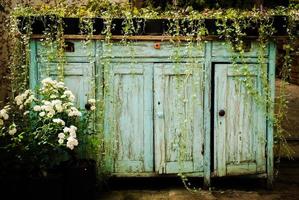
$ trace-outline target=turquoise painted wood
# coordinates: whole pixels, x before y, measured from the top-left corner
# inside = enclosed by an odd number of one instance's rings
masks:
[[[203,64],[201,63],[195,65],[190,63],[164,64],[154,64],[154,114],[155,136],[155,168],[158,173],[174,173],[185,172],[194,173],[203,171],[203,144],[204,140],[203,121],[203,95],[202,80]]]
[[[94,89],[95,87],[95,72],[96,68],[94,60],[95,52],[95,44],[93,41],[91,45],[86,47],[82,42],[78,41],[67,41],[68,45],[72,45],[71,51],[66,50],[65,54],[65,58],[67,62],[64,66],[64,80],[65,84],[74,94],[76,98],[75,102],[78,107],[84,109],[88,99],[95,98],[96,92]],[[42,79],[49,77],[58,80],[58,59],[51,55],[55,55],[56,48],[54,44],[52,47],[45,46],[40,42],[35,41],[31,41],[31,56],[30,79],[30,87],[35,88],[39,84]],[[49,52],[46,52],[48,48]]]
[[[160,42],[160,48],[155,48],[156,42],[148,41],[141,41],[131,42],[129,46],[116,42],[109,45],[102,41],[94,41],[86,47],[81,41],[69,40],[70,48],[66,48],[65,57],[67,63],[64,68],[66,85],[77,95],[77,105],[83,108],[88,99],[95,96],[105,102],[103,119],[97,119],[96,124],[104,121],[104,127],[97,126],[104,129],[106,169],[111,173],[118,176],[154,176],[166,174],[175,174],[183,172],[191,176],[199,176],[204,177],[204,184],[209,187],[211,177],[217,176],[248,175],[256,174],[266,176],[270,187],[273,181],[273,117],[273,105],[265,110],[270,113],[266,116],[253,98],[246,94],[246,89],[235,80],[239,79],[252,78],[256,89],[263,95],[263,89],[261,85],[259,65],[255,64],[259,62],[258,42],[252,42],[241,61],[236,52],[232,51],[227,43],[207,40],[204,44],[186,48],[184,42],[180,47],[168,42]],[[57,77],[57,58],[46,60],[45,53],[49,50],[55,52],[56,46],[48,47],[32,39],[31,47],[30,87],[34,88],[45,77]],[[272,41],[263,55],[268,68],[268,79],[271,91],[270,96],[274,102],[275,67],[276,47]],[[233,57],[238,62],[246,62],[251,72],[245,76],[233,69],[232,61]],[[221,118],[218,113],[222,108],[226,114]],[[180,57],[179,63],[173,63],[175,57]]]
[[[274,130],[273,124],[274,116],[274,111],[275,91],[275,75],[276,55],[276,44],[272,41],[269,45],[269,64],[268,77],[270,89],[270,99],[273,103],[272,104],[268,109],[269,116],[267,119],[267,148],[266,152],[267,158],[267,185],[270,190],[273,186],[274,176],[274,169],[273,171],[274,165],[274,158],[273,160],[274,155],[273,154],[274,138],[273,134]]]
[[[233,65],[227,64],[215,64],[215,71],[214,94],[214,121],[215,161],[215,173],[217,176],[236,175],[262,173],[266,172],[266,159],[265,155],[266,139],[266,117],[262,108],[263,105],[259,105],[253,97],[249,95],[244,85],[241,81],[245,79],[245,78],[250,79],[255,90],[259,92],[259,95],[263,95],[262,92],[259,65],[248,64],[249,74],[240,73],[233,69]],[[221,113],[221,111],[226,113]]]
[[[76,96],[75,102],[77,107],[84,109],[85,105],[88,101],[88,99],[94,98],[95,94],[93,90],[93,82],[92,84],[94,73],[94,65],[89,63],[67,63],[64,67],[64,80],[65,84],[72,92]],[[55,80],[58,80],[57,63],[46,63],[48,64],[41,63],[37,63],[38,69],[38,82],[45,78],[50,77]]]
[[[211,100],[212,74],[212,43],[210,42],[205,44],[205,51],[204,72],[205,70],[204,77],[204,84],[205,82],[204,89],[204,119],[203,123],[204,131],[204,185],[207,189],[210,185],[211,181],[211,165],[213,161],[213,158],[211,154],[211,104]]]
[[[105,69],[106,75],[105,77],[107,85],[105,97],[105,108],[106,112],[105,121],[105,129],[106,141],[111,141],[112,155],[113,163],[112,172],[117,173],[122,173],[153,172],[153,117],[152,78],[153,68],[153,64],[140,64],[120,63],[109,66]]]

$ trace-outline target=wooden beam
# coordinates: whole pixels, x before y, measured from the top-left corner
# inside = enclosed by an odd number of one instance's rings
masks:
[[[268,107],[268,112],[269,114],[267,122],[267,150],[266,148],[267,156],[267,187],[271,190],[273,186],[274,174],[273,170],[274,166],[273,154],[274,138],[273,133],[274,135],[274,126],[273,122],[274,114],[274,109],[275,89],[275,76],[276,56],[276,45],[274,42],[270,42],[269,49],[269,64],[268,75],[270,91],[270,99],[273,103]]]
[[[117,35],[113,35],[110,40],[126,40],[147,41],[171,41],[169,40],[178,41],[195,41],[198,39],[195,37],[179,36],[159,35],[147,35],[131,36]],[[64,35],[63,38],[69,40],[83,40],[87,39],[96,40],[105,40],[105,35],[94,35],[90,36],[86,35],[80,35],[76,34],[78,35]],[[220,36],[214,35],[210,35],[206,36],[203,36],[199,38],[202,40],[208,41],[215,40],[224,40],[219,37]],[[30,39],[44,39],[46,35],[38,34],[33,34]],[[283,40],[287,38],[287,36],[273,36],[274,39],[279,40]],[[258,39],[258,36],[247,36],[246,38],[250,40],[254,40]]]

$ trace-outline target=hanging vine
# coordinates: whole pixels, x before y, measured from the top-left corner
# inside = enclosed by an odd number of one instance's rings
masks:
[[[67,62],[65,55],[65,24],[63,19],[68,17],[79,18],[80,34],[85,36],[83,42],[85,49],[91,50],[88,55],[91,66],[96,62],[92,46],[96,44],[94,40],[96,28],[95,19],[101,19],[103,27],[98,36],[102,36],[102,51],[100,57],[100,66],[103,70],[104,78],[98,82],[101,76],[97,73],[91,81],[93,91],[101,91],[104,96],[98,97],[97,101],[98,113],[94,117],[96,122],[95,131],[100,139],[92,146],[100,151],[99,166],[103,169],[101,173],[108,173],[113,166],[113,162],[116,158],[119,139],[117,135],[106,140],[104,129],[106,125],[104,121],[107,114],[104,109],[110,103],[105,99],[112,95],[110,90],[113,86],[109,81],[112,63],[113,32],[118,31],[123,35],[119,43],[129,48],[132,63],[136,63],[136,51],[133,46],[134,42],[130,38],[137,35],[144,34],[145,28],[150,20],[166,20],[168,24],[163,24],[163,36],[168,37],[174,48],[170,57],[170,62],[174,63],[175,70],[179,70],[181,63],[188,62],[184,78],[178,80],[178,90],[186,92],[180,96],[180,105],[187,106],[187,91],[194,72],[198,73],[199,79],[194,82],[192,88],[199,88],[203,91],[209,84],[204,82],[204,77],[206,73],[202,56],[198,56],[193,52],[203,52],[206,44],[205,39],[212,35],[214,39],[222,40],[229,44],[232,57],[231,62],[235,72],[250,78],[236,79],[246,89],[247,93],[242,95],[247,95],[254,99],[257,104],[269,119],[273,120],[276,128],[275,139],[278,148],[290,153],[284,135],[284,131],[281,126],[281,122],[285,117],[285,112],[287,104],[285,91],[286,87],[286,82],[289,78],[292,58],[289,54],[294,50],[292,46],[294,42],[298,11],[295,7],[271,9],[262,11],[258,10],[218,9],[195,11],[190,8],[169,10],[162,12],[149,8],[136,9],[129,4],[120,5],[104,1],[91,0],[85,5],[80,5],[69,6],[65,3],[60,3],[60,7],[44,5],[37,8],[25,6],[16,8],[11,17],[10,32],[14,45],[13,54],[10,59],[11,83],[13,95],[25,90],[28,86],[30,61],[30,39],[32,35],[32,25],[41,18],[45,28],[40,41],[45,50],[40,59],[46,64],[46,74],[50,75],[51,68],[49,64],[54,60],[58,61],[57,68],[59,81],[64,79],[65,66]],[[286,54],[284,58],[284,64],[281,72],[282,82],[280,94],[276,101],[278,109],[274,118],[267,113],[267,109],[274,104],[270,96],[267,60],[265,54],[276,30],[273,26],[274,15],[283,15],[288,17],[288,42],[285,46]],[[173,145],[179,161],[180,175],[185,186],[193,192],[196,188],[190,182],[184,172],[184,161],[188,156],[188,143],[186,139],[190,130],[188,123],[194,121],[193,116],[179,116],[182,120],[179,131]],[[247,49],[248,29],[258,26],[253,32],[257,32],[258,50],[258,69],[263,91],[255,87],[255,81],[251,78],[252,72],[245,55]],[[208,27],[207,18],[216,23],[214,28]],[[117,132],[119,127],[110,127],[110,132]],[[121,100],[114,98],[117,107]],[[20,18],[24,19],[20,31]],[[121,28],[116,22],[121,21]],[[196,100],[198,94],[193,94]],[[114,121],[113,117],[108,121]],[[95,137],[90,141],[95,141]]]

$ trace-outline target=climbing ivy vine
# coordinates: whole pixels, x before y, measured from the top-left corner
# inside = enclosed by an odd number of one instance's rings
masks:
[[[289,43],[285,45],[286,53],[281,74],[283,82],[280,93],[277,99],[277,113],[272,120],[274,121],[276,130],[275,135],[275,141],[279,149],[289,152],[281,125],[281,121],[285,118],[286,103],[285,83],[289,78],[292,59],[290,53],[294,50],[292,46],[296,35],[296,24],[299,19],[298,7],[292,6],[287,8],[279,7],[275,9],[263,10],[254,9],[250,10],[226,9],[206,9],[198,12],[189,7],[185,9],[174,8],[161,12],[152,8],[145,8],[137,9],[128,4],[115,4],[105,0],[101,1],[90,0],[86,5],[76,5],[70,6],[62,1],[58,6],[42,5],[38,7],[20,6],[11,13],[10,22],[10,34],[13,39],[14,47],[10,62],[12,95],[16,94],[28,88],[30,60],[30,39],[32,35],[32,26],[37,20],[42,21],[45,27],[40,40],[47,50],[40,56],[46,64],[46,74],[50,74],[50,64],[54,59],[58,61],[57,70],[59,79],[64,80],[64,67],[67,62],[64,51],[66,46],[64,18],[79,18],[79,24],[80,34],[86,36],[82,41],[86,49],[92,49],[96,36],[105,42],[105,51],[101,60],[104,77],[108,77],[112,59],[113,33],[118,32],[122,35],[118,39],[122,45],[130,47],[132,63],[136,61],[135,56],[136,52],[132,46],[133,41],[129,38],[133,36],[144,34],[146,24],[152,20],[163,21],[164,30],[162,35],[174,45],[174,51],[169,60],[174,63],[175,68],[179,68],[179,64],[186,59],[181,55],[187,55],[190,68],[200,68],[200,79],[197,86],[203,89],[210,84],[204,82],[205,67],[199,66],[203,59],[193,56],[194,52],[203,50],[207,40],[212,38],[229,43],[234,56],[231,61],[235,71],[244,75],[252,73],[244,55],[247,47],[246,43],[249,37],[247,34],[248,30],[255,32],[259,47],[259,67],[263,91],[263,96],[255,87],[252,78],[237,80],[246,88],[247,94],[252,97],[268,116],[267,109],[275,103],[271,100],[267,71],[267,62],[264,55],[270,42],[277,31],[273,25],[275,16],[282,15],[288,19],[287,35]],[[89,137],[94,152],[101,152],[99,165],[104,168],[105,163],[100,163],[107,155],[112,159],[116,156],[118,137],[110,138],[110,142],[105,140],[103,128],[104,127],[105,103],[103,96],[97,96],[98,112],[95,117],[95,132],[100,137]],[[179,160],[184,160],[187,143],[184,139],[188,130],[185,121],[193,120],[187,115],[181,126],[182,133],[176,138],[177,146],[173,148],[178,148]],[[103,89],[105,94],[109,94],[109,81],[97,74],[90,82],[95,91]],[[180,87],[184,88],[188,82],[191,72],[188,71],[185,79],[178,80]],[[194,190],[184,173],[179,173],[187,188]],[[92,65],[95,61],[93,52],[89,52],[89,61]],[[103,19],[102,29],[95,23],[95,19]],[[209,27],[209,21],[215,25],[214,29]],[[96,29],[100,29],[100,33],[95,35]],[[180,101],[187,101],[183,95]],[[103,81],[95,84],[100,77]],[[181,52],[183,46],[186,53]],[[118,127],[111,127],[112,131]],[[118,20],[122,25],[117,24]]]

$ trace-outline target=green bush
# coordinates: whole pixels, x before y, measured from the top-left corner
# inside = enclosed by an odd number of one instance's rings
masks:
[[[79,127],[85,127],[89,122],[89,118],[93,112],[84,113],[74,106],[75,97],[70,90],[65,87],[64,83],[47,78],[42,81],[42,87],[35,91],[27,90],[14,98],[14,101],[4,107],[0,112],[0,155],[1,159],[0,168],[0,176],[11,171],[22,170],[22,173],[30,173],[35,170],[40,171],[50,168],[69,157],[78,145],[77,133],[81,131]],[[89,100],[91,106],[90,110],[95,110],[95,100]],[[79,118],[83,114],[84,118]]]

